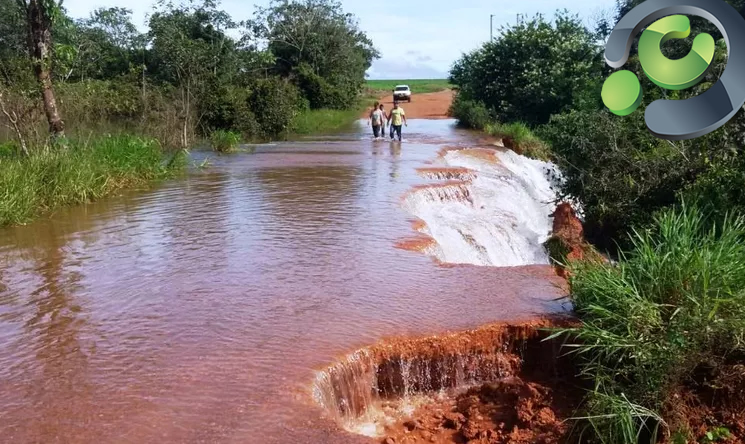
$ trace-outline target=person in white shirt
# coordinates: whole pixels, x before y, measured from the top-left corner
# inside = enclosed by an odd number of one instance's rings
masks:
[[[385,114],[383,110],[383,105],[376,102],[374,107],[371,112],[368,120],[372,127],[374,136],[375,138],[379,138],[383,133]]]

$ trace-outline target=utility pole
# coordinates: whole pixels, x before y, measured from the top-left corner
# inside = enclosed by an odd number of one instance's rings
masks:
[[[493,41],[493,20],[494,14],[490,14],[490,42]]]

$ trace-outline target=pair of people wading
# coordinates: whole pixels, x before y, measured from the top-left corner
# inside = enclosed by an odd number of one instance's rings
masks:
[[[369,116],[369,121],[373,129],[373,134],[376,139],[383,135],[386,124],[390,127],[390,137],[393,141],[396,135],[401,142],[402,138],[402,126],[408,126],[404,110],[399,105],[397,101],[394,102],[393,108],[386,117],[383,104],[375,103],[374,107]]]
[[[385,127],[385,122],[386,116],[384,110],[384,105],[377,102],[376,101],[370,113],[369,118],[369,123],[372,127],[374,136],[376,139],[383,135],[383,131]]]

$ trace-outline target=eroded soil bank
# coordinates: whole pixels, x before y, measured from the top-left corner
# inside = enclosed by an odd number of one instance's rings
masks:
[[[424,443],[521,444],[587,443],[581,429],[588,424],[575,419],[582,416],[582,403],[593,382],[577,378],[579,370],[574,355],[567,355],[559,340],[545,340],[551,328],[579,324],[571,317],[515,324],[490,325],[468,332],[454,333],[445,337],[386,343],[379,346],[378,365],[374,367],[377,378],[372,385],[380,399],[369,404],[378,413],[372,416],[360,409],[362,421],[369,421],[370,416],[383,423],[374,436],[382,444]],[[701,369],[687,384],[672,391],[659,413],[667,423],[661,424],[658,434],[660,443],[718,442],[732,444],[745,443],[745,366],[735,363],[715,369]],[[476,377],[446,378],[447,383],[422,383],[425,379],[441,373],[478,375]],[[357,429],[367,433],[373,429],[368,426]],[[423,401],[420,391],[429,395]]]
[[[509,374],[482,384],[463,389],[449,396],[433,397],[432,402],[426,403],[385,430],[387,435],[380,440],[385,444],[420,443],[508,443],[512,444],[557,443],[564,441],[571,428],[570,419],[581,401],[583,390],[575,376],[576,372],[568,361],[557,354],[559,344],[541,341],[546,335],[537,328],[520,348],[503,354],[502,359],[511,363],[513,371]]]
[[[440,443],[560,443],[568,433],[571,424],[565,421],[572,416],[579,392],[564,381],[558,381],[549,375],[524,374],[507,378],[472,388],[454,398],[449,398],[426,405],[415,412],[411,418],[389,429],[389,435],[381,441],[386,444],[423,442]]]
[[[511,443],[558,442],[568,431],[566,420],[571,415],[583,392],[574,378],[575,372],[569,361],[559,356],[559,343],[544,340],[549,334],[548,328],[575,325],[570,317],[554,317],[519,323],[503,323],[488,325],[472,330],[414,339],[390,339],[351,354],[319,374],[314,387],[315,398],[341,426],[350,432],[365,435],[385,443],[426,442],[444,443],[463,442],[500,442]]]

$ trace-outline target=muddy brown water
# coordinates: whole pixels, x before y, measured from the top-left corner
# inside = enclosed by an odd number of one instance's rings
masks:
[[[474,136],[455,129],[452,120],[411,120],[403,143],[372,142],[363,126],[333,136],[256,147],[255,152],[216,157],[206,153],[193,153],[196,160],[209,155],[212,166],[148,190],[133,191],[88,205],[69,208],[29,225],[0,229],[0,441],[10,443],[341,443],[374,441],[342,431],[310,397],[315,373],[347,353],[389,337],[430,335],[502,320],[527,319],[541,313],[560,311],[558,280],[548,266],[501,268],[439,265],[423,254],[394,247],[413,233],[410,216],[400,208],[401,198],[411,187],[425,182],[415,171],[434,159],[444,145],[473,143]]]

